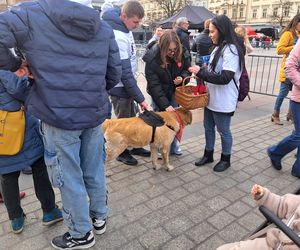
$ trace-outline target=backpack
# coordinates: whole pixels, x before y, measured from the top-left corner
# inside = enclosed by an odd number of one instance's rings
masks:
[[[250,81],[248,73],[245,67],[244,68],[241,74],[239,81],[240,84],[238,88],[238,86],[234,78],[233,79],[234,82],[236,87],[237,88],[239,93],[238,94],[238,101],[243,101],[248,95],[249,91]]]

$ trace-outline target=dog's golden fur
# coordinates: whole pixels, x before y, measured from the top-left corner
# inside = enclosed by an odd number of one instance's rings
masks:
[[[180,125],[177,114],[181,117],[183,127],[192,123],[192,112],[181,107],[176,109],[177,115],[173,112],[157,112],[165,121],[164,125],[156,128],[154,142],[150,143],[152,136],[152,127],[146,124],[142,119],[135,117],[130,118],[112,119],[104,120],[103,126],[104,136],[106,140],[106,146],[107,162],[117,157],[128,147],[140,148],[150,144],[152,164],[154,169],[158,169],[157,158],[158,149],[160,149],[166,169],[170,171],[174,168],[169,163],[169,156],[170,146],[176,134],[180,129]]]

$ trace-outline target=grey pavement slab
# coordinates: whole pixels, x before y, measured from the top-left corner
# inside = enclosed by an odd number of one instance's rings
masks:
[[[202,154],[204,143],[204,137],[203,133],[193,136],[188,136],[181,142],[183,153],[182,157],[171,157],[171,162],[175,167],[174,171],[168,172],[162,169],[156,171],[152,169],[150,159],[140,157],[138,166],[129,167],[115,161],[106,166],[111,175],[107,178],[109,193],[109,205],[110,209],[107,232],[101,236],[96,236],[96,245],[91,249],[215,249],[220,245],[231,241],[245,239],[263,220],[249,194],[251,186],[255,183],[260,183],[280,194],[294,191],[299,186],[299,179],[290,175],[291,165],[295,159],[293,153],[284,158],[282,171],[277,171],[272,168],[266,153],[266,148],[289,134],[293,127],[293,123],[287,122],[282,126],[277,126],[271,123],[269,119],[270,109],[262,116],[233,122],[232,129],[234,140],[232,167],[222,173],[216,173],[212,171],[213,164],[201,167],[194,166],[194,161]],[[22,202],[27,217],[24,231],[19,235],[14,235],[11,231],[9,221],[3,204],[0,204],[0,249],[51,249],[50,241],[52,237],[65,232],[66,228],[62,223],[49,228],[41,225],[42,211],[31,186],[25,189],[27,195]],[[215,162],[219,159],[221,138],[217,137]],[[238,120],[241,112],[245,112],[241,104],[234,119]],[[193,130],[198,130],[202,125],[200,120],[194,124]],[[61,205],[59,190],[55,189],[59,207]]]

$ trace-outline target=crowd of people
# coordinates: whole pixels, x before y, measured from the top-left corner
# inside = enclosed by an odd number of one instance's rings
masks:
[[[151,104],[147,103],[136,79],[137,66],[136,49],[132,31],[140,25],[145,13],[141,4],[134,0],[107,3],[100,13],[92,8],[91,0],[40,0],[15,6],[0,14],[0,110],[15,112],[25,109],[26,122],[24,143],[20,151],[13,155],[0,155],[0,182],[1,186],[0,201],[4,201],[14,234],[22,232],[26,217],[20,201],[26,194],[19,190],[18,179],[21,171],[30,166],[36,195],[43,211],[42,223],[47,226],[63,220],[67,228],[67,233],[52,238],[51,245],[57,249],[87,249],[95,244],[95,234],[105,234],[108,214],[107,192],[105,176],[105,141],[101,126],[105,119],[110,119],[113,111],[117,118],[135,117],[139,111],[147,110],[176,112],[175,108],[179,106],[175,98],[175,90],[192,73],[204,82],[209,95],[209,103],[204,109],[205,144],[203,156],[194,163],[199,168],[213,162],[216,137],[216,129],[220,136],[222,148],[220,158],[213,168],[214,172],[222,172],[230,167],[233,141],[231,130],[231,120],[237,108],[241,75],[245,69],[245,56],[253,51],[244,27],[235,27],[226,15],[220,15],[205,21],[203,29],[190,48],[188,17],[181,17],[175,22],[173,29],[163,30],[161,26],[156,27],[153,37],[149,42],[144,56],[147,91],[151,98]],[[284,54],[280,76],[281,87],[271,119],[275,124],[281,124],[279,114],[283,98],[292,90],[290,109],[287,119],[294,121],[295,131],[276,145],[270,147],[267,152],[275,169],[281,170],[281,160],[286,154],[299,147],[300,123],[298,111],[300,100],[298,63],[300,59],[300,43],[297,39],[300,31],[300,15],[296,15],[284,31],[277,47],[277,54]],[[128,165],[139,164],[133,155],[149,157],[151,152],[143,148],[127,149],[118,156],[117,160]],[[219,249],[253,249],[262,244],[262,249],[270,249],[269,240],[233,243]],[[279,198],[259,185],[252,188],[253,199],[266,203]],[[176,137],[170,147],[170,155],[183,155]],[[53,187],[59,188],[62,199],[62,209],[56,207]],[[291,172],[293,176],[300,177],[300,153],[297,157]],[[197,52],[196,65],[191,64],[191,51]],[[274,246],[282,243],[276,238]],[[42,31],[47,26],[47,33]]]

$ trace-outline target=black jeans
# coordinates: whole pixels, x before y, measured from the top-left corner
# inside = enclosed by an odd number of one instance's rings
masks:
[[[32,164],[32,172],[35,192],[36,196],[40,202],[43,212],[48,212],[52,211],[55,207],[55,195],[48,176],[47,169],[43,157],[42,157]],[[23,209],[21,208],[21,204],[19,196],[19,186],[18,179],[20,175],[20,171],[16,171],[11,173],[0,175],[0,180],[2,191],[2,197],[3,195],[5,205],[7,209],[10,220],[21,217],[23,213]]]

